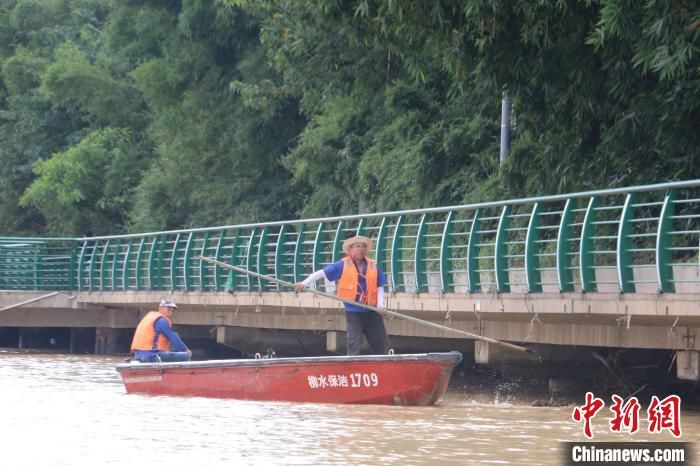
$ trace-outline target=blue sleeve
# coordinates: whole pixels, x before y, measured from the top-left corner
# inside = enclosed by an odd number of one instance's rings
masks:
[[[384,286],[388,283],[386,275],[384,273],[378,265],[377,266],[378,275],[377,279],[378,283],[378,287]]]
[[[154,324],[154,328],[157,334],[163,334],[169,341],[174,351],[178,351],[180,352],[189,350],[177,333],[173,332],[166,319],[164,318],[158,318]]]
[[[325,267],[323,270],[326,276],[329,281],[335,281],[339,280],[342,275],[344,264],[342,260],[336,262]]]

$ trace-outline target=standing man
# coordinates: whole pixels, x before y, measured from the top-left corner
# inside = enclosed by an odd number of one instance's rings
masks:
[[[364,334],[374,354],[387,354],[389,349],[389,341],[383,320],[384,308],[384,285],[388,282],[385,275],[374,260],[366,258],[366,254],[372,247],[372,242],[369,238],[362,236],[355,236],[344,241],[343,248],[346,257],[320,270],[313,273],[302,282],[296,283],[296,288],[299,292],[322,277],[332,281],[338,281],[338,297],[348,300],[377,307],[380,313],[347,303],[344,304],[347,328],[347,355],[359,355]]]
[[[159,304],[158,311],[150,311],[137,326],[131,348],[136,360],[143,362],[178,362],[190,360],[192,353],[184,343],[177,333],[173,332],[171,318],[177,306],[173,301],[166,299],[161,299]]]

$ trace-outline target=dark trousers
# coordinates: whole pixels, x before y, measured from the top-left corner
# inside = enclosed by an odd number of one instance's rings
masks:
[[[389,350],[389,342],[387,333],[384,324],[384,320],[382,316],[375,312],[345,312],[347,327],[347,337],[346,341],[347,351],[347,355],[359,355],[364,334],[374,354],[387,354]]]

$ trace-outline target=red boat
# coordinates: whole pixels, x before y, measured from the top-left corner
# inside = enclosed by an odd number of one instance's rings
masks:
[[[444,394],[453,369],[462,359],[461,352],[397,355],[344,356],[201,361],[172,363],[127,363],[117,365],[117,371],[121,374],[127,393],[139,393],[157,395],[196,396],[266,401],[378,404],[423,406],[432,405]]]

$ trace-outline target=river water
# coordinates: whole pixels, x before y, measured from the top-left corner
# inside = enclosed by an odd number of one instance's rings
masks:
[[[532,407],[528,397],[499,400],[491,392],[451,388],[436,407],[409,407],[303,404],[137,395],[127,395],[114,366],[122,360],[114,357],[23,352],[15,350],[0,350],[0,464],[7,465],[162,465],[321,464],[405,465],[410,464],[504,464],[508,465],[561,464],[562,441],[585,441],[581,425],[572,421],[572,407]],[[607,417],[593,419],[595,441],[674,441],[669,432],[628,434],[608,432]],[[700,439],[700,414],[692,411],[682,411],[682,441],[695,442]]]

